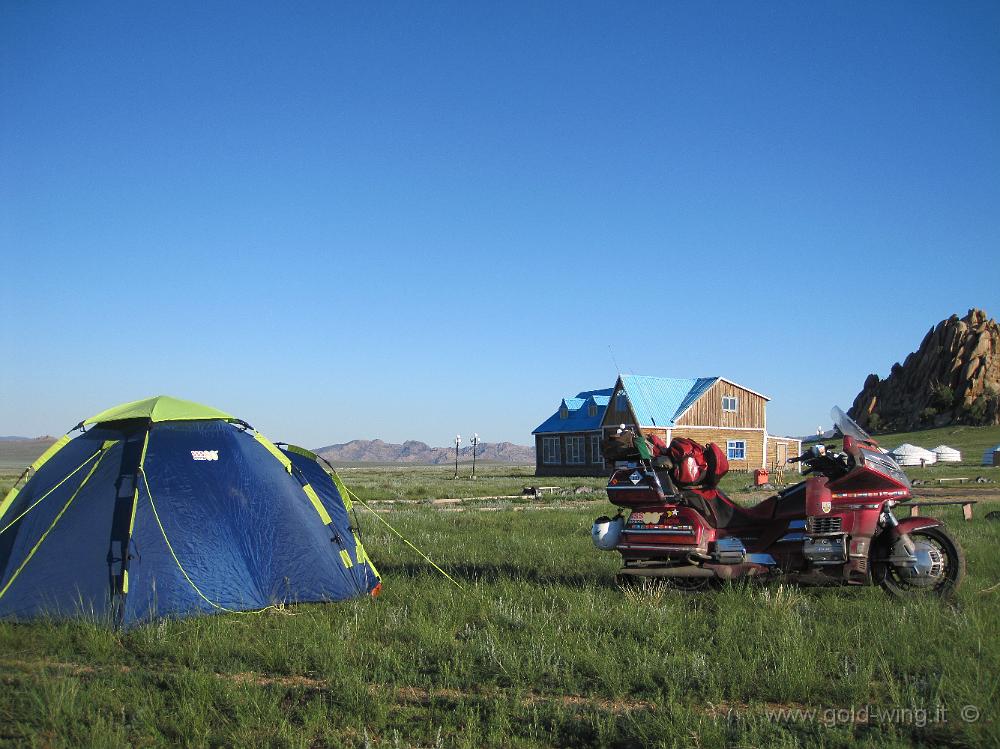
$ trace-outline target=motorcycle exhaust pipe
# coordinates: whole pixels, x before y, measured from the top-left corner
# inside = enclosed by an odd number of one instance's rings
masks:
[[[646,568],[625,568],[620,571],[619,575],[631,577],[659,577],[682,578],[709,578],[716,577],[716,573],[709,569],[691,566],[691,567]]]

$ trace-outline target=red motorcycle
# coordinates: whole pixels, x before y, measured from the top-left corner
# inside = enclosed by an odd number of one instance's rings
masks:
[[[780,577],[808,584],[877,584],[895,596],[931,592],[947,596],[957,590],[965,574],[964,552],[940,521],[929,517],[895,518],[893,507],[912,498],[910,481],[893,458],[838,407],[831,412],[844,440],[842,453],[818,444],[788,463],[802,462],[809,477],[748,508],[732,502],[717,486],[728,467],[727,459],[713,444],[702,450],[703,456],[683,454],[689,448],[675,440],[665,452],[638,435],[629,434],[636,449],[633,458],[612,474],[606,489],[611,502],[629,512],[597,519],[591,532],[597,548],[619,551],[625,563],[619,579],[654,577],[684,588],[700,588],[721,580]]]

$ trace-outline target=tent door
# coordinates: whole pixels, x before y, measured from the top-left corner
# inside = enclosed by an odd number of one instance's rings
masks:
[[[125,593],[125,574],[129,560],[130,531],[132,523],[132,517],[138,484],[138,470],[146,434],[145,430],[128,436],[124,447],[118,477],[115,484],[116,491],[112,523],[112,530],[107,558],[110,592],[112,596],[119,596]]]

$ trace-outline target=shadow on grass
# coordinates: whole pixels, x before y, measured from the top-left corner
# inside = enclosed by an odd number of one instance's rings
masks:
[[[620,588],[613,577],[600,572],[582,570],[578,572],[543,570],[507,563],[462,563],[448,565],[443,568],[456,580],[483,583],[495,583],[503,581],[513,581],[546,584],[564,585],[574,587],[589,586],[616,589]],[[383,577],[396,576],[416,579],[441,575],[431,565],[419,563],[381,563],[378,568]]]

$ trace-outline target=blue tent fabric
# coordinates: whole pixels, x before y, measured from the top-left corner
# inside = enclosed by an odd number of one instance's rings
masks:
[[[0,550],[0,589],[4,588],[46,531],[48,535],[0,600],[0,616],[24,617],[40,611],[58,616],[82,614],[106,615],[107,611],[108,567],[107,557],[118,467],[123,450],[120,441],[85,465],[46,497],[41,498],[102,447],[105,435],[92,433],[68,444],[26,485],[0,522],[1,529],[40,499],[39,503],[0,536],[3,546]],[[84,538],[95,539],[94,543],[82,543]],[[53,524],[65,506],[62,517]]]
[[[349,570],[358,586],[368,591],[377,581],[378,577],[375,571],[365,559],[358,560],[358,547],[354,537],[352,527],[344,499],[324,468],[315,460],[289,450],[281,450],[313,487],[332,520],[332,526],[336,529],[348,529],[348,534],[343,537],[343,545],[347,548],[353,567]]]
[[[311,601],[333,601],[370,593],[379,582],[375,571],[360,556],[344,504],[331,479],[315,462],[295,455],[292,473],[250,433],[224,420],[115,423],[113,429],[97,427],[70,441],[29,479],[0,521],[1,530],[108,442],[107,448],[0,535],[0,616],[26,619],[41,615],[94,617],[129,625],[160,617],[261,609],[271,605]],[[149,432],[133,520],[131,512],[139,446]],[[332,521],[327,526],[303,489],[302,476],[312,485]],[[128,548],[128,592],[123,598],[120,591],[123,527]],[[345,564],[341,551],[349,553],[350,567]]]

